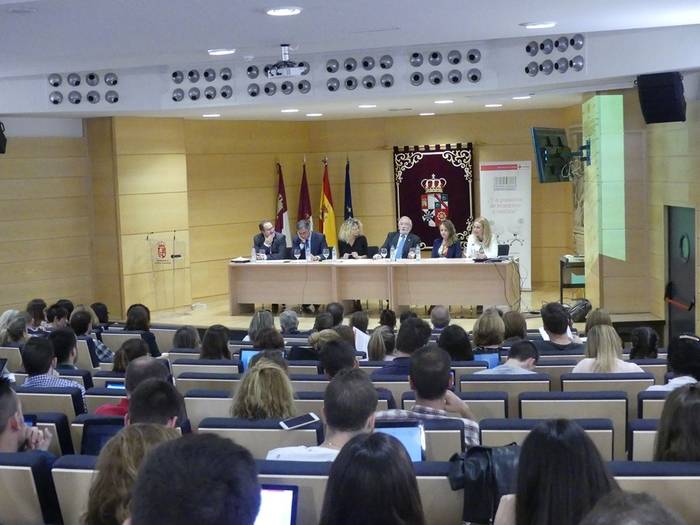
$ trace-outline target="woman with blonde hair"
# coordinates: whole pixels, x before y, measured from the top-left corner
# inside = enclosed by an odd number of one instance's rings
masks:
[[[269,419],[285,419],[294,415],[294,392],[290,381],[286,373],[281,367],[266,359],[261,359],[257,364],[248,370],[236,392],[231,409],[231,417],[243,418],[252,420]]]
[[[27,330],[28,318],[28,314],[15,310],[6,310],[0,318],[0,346],[11,347],[22,347],[29,337]]]
[[[150,423],[140,423],[127,426],[108,441],[98,457],[96,468],[97,472],[91,485],[87,510],[83,517],[83,525],[120,525],[128,518],[131,493],[140,465],[151,450],[161,443],[179,438],[180,433],[176,430],[162,425]]]
[[[494,368],[500,364],[500,360],[499,351],[504,340],[505,329],[505,325],[498,311],[494,308],[490,308],[485,311],[476,321],[473,327],[472,337],[474,344],[473,352],[475,360],[488,362],[490,368]]]
[[[459,258],[462,256],[459,242],[457,241],[455,225],[448,219],[441,222],[439,228],[440,237],[434,240],[431,258]]]
[[[248,333],[243,340],[245,342],[255,342],[258,332],[265,328],[273,328],[275,327],[273,314],[267,310],[261,310],[254,313],[249,324]]]
[[[389,327],[385,326],[380,326],[375,328],[371,335],[367,345],[368,359],[371,361],[388,361],[393,360],[394,356],[395,340],[395,336]]]
[[[601,325],[606,325],[613,326],[611,318],[609,313],[605,310],[601,308],[597,308],[590,311],[586,317],[585,330],[586,336],[594,326]]]
[[[338,248],[340,257],[344,258],[361,259],[367,258],[368,252],[367,238],[363,234],[363,227],[360,220],[353,218],[349,218],[342,223],[339,229],[338,236]]]
[[[572,373],[632,373],[645,372],[637,364],[621,360],[622,352],[622,342],[620,338],[613,327],[608,325],[598,325],[593,327],[587,335],[586,350],[586,358],[583,359],[573,368]]]
[[[465,252],[465,256],[470,259],[478,259],[495,258],[498,254],[498,248],[496,240],[493,238],[489,221],[483,217],[477,217],[473,223],[472,232],[469,236]]]

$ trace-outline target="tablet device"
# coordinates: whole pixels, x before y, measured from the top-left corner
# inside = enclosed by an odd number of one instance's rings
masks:
[[[419,462],[424,460],[425,454],[425,435],[423,425],[417,421],[377,421],[375,424],[375,431],[385,433],[391,435],[399,440],[406,450],[412,462]]]
[[[296,517],[298,502],[298,486],[284,485],[261,484],[261,501],[258,515],[255,521],[255,525],[294,525],[296,522]]]
[[[249,367],[249,363],[252,357],[256,354],[260,352],[260,350],[246,349],[240,350],[240,359],[243,371],[246,371]]]
[[[123,382],[118,382],[106,381],[105,386],[108,389],[121,390],[125,390],[125,383]]]

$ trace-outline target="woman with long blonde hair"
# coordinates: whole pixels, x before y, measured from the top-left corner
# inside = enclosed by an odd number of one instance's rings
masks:
[[[473,223],[472,232],[469,236],[465,253],[466,257],[472,259],[496,258],[498,254],[498,248],[496,240],[493,238],[489,221],[483,217],[477,217]]]
[[[132,489],[140,466],[148,453],[159,444],[179,437],[179,431],[162,425],[149,423],[140,423],[127,426],[109,440],[100,453],[96,467],[97,472],[90,488],[88,507],[83,519],[84,525],[121,525],[129,515],[129,507]]]
[[[586,348],[586,357],[577,364],[572,371],[574,373],[627,373],[644,372],[637,364],[622,360],[622,342],[620,338],[613,327],[608,325],[598,325],[593,327],[587,335]]]
[[[286,373],[281,367],[266,359],[261,359],[257,364],[248,370],[236,392],[231,409],[232,417],[242,418],[254,420],[265,419],[284,419],[294,415],[293,390],[291,383]]]
[[[349,218],[342,223],[339,229],[338,236],[338,244],[339,256],[346,259],[350,258],[355,259],[362,259],[367,258],[368,252],[368,247],[367,240],[363,233],[363,224],[357,219],[353,218]]]

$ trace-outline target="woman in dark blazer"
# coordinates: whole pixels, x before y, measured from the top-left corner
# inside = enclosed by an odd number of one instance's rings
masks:
[[[341,258],[362,259],[367,258],[368,252],[367,238],[363,235],[362,224],[358,219],[350,218],[343,222],[340,227],[338,235],[339,245],[339,255]]]
[[[439,227],[440,237],[434,241],[432,251],[432,258],[460,258],[462,255],[461,250],[461,246],[456,237],[456,231],[453,223],[449,220],[443,220]]]

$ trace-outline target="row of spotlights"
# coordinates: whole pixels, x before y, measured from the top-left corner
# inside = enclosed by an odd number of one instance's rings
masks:
[[[551,54],[555,49],[560,52],[565,52],[570,46],[577,51],[583,48],[585,41],[583,35],[577,34],[570,38],[570,39],[565,36],[562,36],[555,40],[548,38],[539,43],[533,40],[525,46],[525,51],[528,55],[533,56],[537,55],[540,50],[544,54]]]
[[[366,56],[358,63],[357,59],[350,57],[345,59],[342,64],[342,69],[348,72],[354,71],[360,66],[365,70],[369,71],[373,69],[377,63],[374,58],[370,56]],[[378,62],[379,68],[387,70],[393,66],[394,60],[390,55],[384,55],[379,58]],[[326,63],[326,71],[331,74],[338,72],[341,68],[340,62],[336,59],[329,59]]]
[[[196,87],[191,87],[186,94],[184,89],[180,88],[173,90],[171,98],[175,102],[180,102],[184,100],[186,96],[192,101],[198,101],[203,95],[205,99],[212,100],[216,98],[217,92],[216,88],[212,86],[208,86],[203,91]],[[233,94],[233,90],[231,86],[225,85],[220,90],[218,94],[225,99],[229,99]]]
[[[454,84],[458,84],[464,79],[461,71],[455,69],[448,72],[446,76],[449,83]],[[466,79],[471,83],[478,83],[481,79],[482,75],[480,70],[476,68],[473,68],[466,72]],[[443,74],[439,71],[433,71],[427,75],[428,82],[433,85],[438,85],[442,83],[444,79]],[[425,80],[423,73],[417,71],[410,74],[410,83],[414,86],[420,86]]]
[[[555,70],[561,73],[565,73],[569,68],[577,72],[583,70],[585,63],[583,56],[578,55],[569,60],[564,57],[554,61],[548,59],[539,64],[534,61],[530,62],[525,68],[525,73],[534,78],[539,72],[549,76]]]
[[[72,104],[76,105],[81,103],[83,99],[83,95],[79,92],[74,90],[69,92],[66,99]],[[91,104],[96,104],[100,102],[101,97],[99,92],[94,90],[88,92],[85,96],[85,100]],[[54,91],[49,94],[49,102],[54,105],[58,105],[62,103],[64,99],[63,94],[59,91]],[[111,104],[118,102],[119,96],[117,92],[113,90],[109,90],[104,95],[104,100]]]
[[[215,69],[211,68],[207,68],[200,74],[199,70],[195,69],[189,70],[186,74],[180,70],[173,71],[171,74],[172,81],[176,84],[180,84],[185,80],[185,76],[191,83],[196,83],[202,78],[208,82],[213,82],[217,77],[217,73]],[[218,75],[221,80],[226,81],[230,80],[232,77],[232,70],[228,67],[224,67],[219,71]]]
[[[66,77],[66,83],[73,87],[77,87],[81,85],[82,81],[81,75],[77,73],[69,73]],[[98,73],[90,72],[85,75],[85,83],[90,86],[94,86],[98,85],[100,81],[100,77]],[[63,81],[62,75],[57,73],[53,73],[48,76],[49,85],[53,87],[58,87],[62,85]],[[109,86],[115,86],[118,82],[118,76],[112,72],[104,74],[104,83]]]
[[[481,53],[479,49],[474,48],[469,50],[468,50],[464,56],[465,61],[475,64],[481,61]],[[428,54],[427,61],[432,66],[437,66],[441,64],[443,60],[443,56],[441,52],[437,51],[433,51]],[[462,60],[462,55],[460,51],[456,50],[452,50],[447,53],[446,61],[453,65],[459,64]],[[410,65],[414,67],[420,67],[424,62],[424,57],[422,53],[418,52],[415,52],[410,55],[409,60]]]
[[[300,93],[305,94],[309,93],[311,89],[311,83],[307,80],[298,81],[296,88]],[[285,81],[280,86],[280,92],[286,95],[293,93],[295,88],[294,84],[290,81]],[[262,90],[266,95],[271,96],[276,94],[277,90],[276,84],[272,82],[268,82],[263,86]],[[254,97],[258,96],[261,91],[259,84],[255,83],[250,83],[247,89],[248,96]]]

